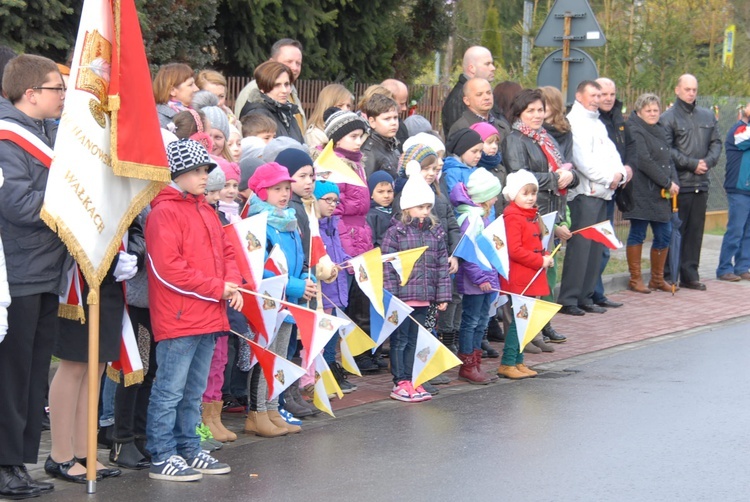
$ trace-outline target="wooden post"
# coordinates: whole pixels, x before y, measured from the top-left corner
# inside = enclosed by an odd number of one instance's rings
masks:
[[[565,12],[564,16],[564,29],[562,45],[563,50],[562,63],[561,92],[566,103],[567,103],[567,98],[569,74],[570,43],[571,21],[573,14],[570,12]]]
[[[96,494],[97,441],[99,384],[99,338],[100,316],[100,285],[95,287],[90,287],[88,298],[88,334],[89,338],[88,349],[88,386],[87,431],[87,470],[86,474],[87,486],[87,494]]]

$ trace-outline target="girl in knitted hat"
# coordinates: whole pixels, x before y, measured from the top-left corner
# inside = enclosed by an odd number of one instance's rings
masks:
[[[493,174],[499,179],[502,186],[504,186],[507,175],[507,171],[503,165],[503,158],[500,149],[500,136],[497,128],[493,125],[486,122],[479,122],[469,127],[479,134],[483,142],[483,148],[480,160],[477,164],[477,167],[483,167]],[[499,216],[502,212],[505,206],[505,202],[503,197],[499,197],[495,205],[495,216]]]
[[[481,371],[482,342],[489,320],[489,311],[492,300],[499,285],[498,273],[493,270],[486,271],[477,264],[462,259],[455,279],[458,293],[462,295],[462,311],[459,332],[458,358],[463,362],[459,372],[459,378],[473,384],[487,384],[498,378],[490,376]],[[491,221],[490,215],[501,189],[500,180],[483,168],[476,168],[471,173],[466,183],[457,183],[450,195],[451,201],[459,215],[457,220],[464,234],[473,222],[475,228],[484,229]]]
[[[452,134],[448,139],[446,145],[448,156],[445,160],[443,168],[443,175],[440,182],[444,193],[450,194],[457,182],[466,184],[470,175],[480,160],[484,144],[479,133],[471,129],[465,129],[460,129]]]
[[[419,173],[420,165],[416,161],[407,167],[409,178],[404,187],[400,198],[401,218],[392,220],[392,226],[386,231],[381,247],[383,253],[393,253],[428,245],[427,251],[417,260],[407,283],[403,287],[398,274],[391,264],[386,264],[384,272],[384,288],[413,308],[412,319],[404,320],[390,338],[390,359],[394,385],[390,398],[406,402],[420,402],[431,399],[432,395],[421,386],[414,388],[411,381],[418,331],[418,323],[424,324],[431,303],[436,303],[438,311],[444,311],[451,298],[451,291],[448,267],[448,254],[444,235],[445,231],[431,211],[435,201],[435,195],[432,189]]]
[[[432,212],[438,219],[444,231],[445,243],[449,253],[451,255],[461,237],[461,232],[456,219],[453,207],[446,195],[440,191],[439,178],[441,171],[441,165],[439,156],[435,150],[426,144],[417,143],[407,148],[401,158],[399,165],[399,178],[396,185],[398,190],[397,199],[394,203],[394,217],[399,218],[401,214],[399,203],[402,188],[406,180],[406,166],[411,163],[419,163],[421,175],[429,185],[435,195],[435,204]],[[457,307],[462,299],[455,291],[445,311],[438,316],[434,304],[431,308],[426,321],[426,329],[433,329],[438,323],[438,330],[445,345],[449,347],[455,345],[455,337],[460,319],[460,311]],[[455,274],[458,269],[458,261],[456,257],[450,256],[448,262],[450,274]],[[447,384],[451,380],[446,376],[442,375],[430,381],[428,386],[435,384]]]
[[[366,186],[358,186],[339,182],[340,200],[333,214],[339,217],[338,229],[342,245],[346,253],[354,257],[373,249],[372,233],[365,219],[370,207],[370,196],[362,160],[361,147],[364,141],[363,137],[368,127],[367,123],[355,113],[330,107],[325,113],[325,134],[333,144],[335,154],[358,175]],[[350,288],[347,314],[360,328],[369,333],[370,319],[369,320],[370,303],[367,297],[354,282],[351,273],[347,273]],[[361,371],[379,371],[378,359],[373,358],[368,352],[357,357],[356,361]],[[320,146],[310,152],[313,159],[317,158],[324,147]],[[322,177],[316,173],[317,180]]]
[[[509,292],[529,296],[542,296],[550,293],[545,271],[553,264],[553,258],[547,253],[542,244],[542,234],[536,202],[539,185],[537,179],[531,172],[522,169],[509,175],[503,194],[510,203],[503,213],[506,229],[506,238],[510,262],[508,280],[501,277],[502,289]],[[511,316],[510,325],[506,334],[501,364],[497,371],[498,375],[511,379],[520,379],[537,376],[536,372],[525,366],[523,354],[520,350],[515,316]],[[533,278],[539,269],[544,269],[542,273]]]
[[[288,272],[288,281],[286,285],[286,300],[295,303],[312,298],[316,292],[315,284],[303,270],[304,264],[304,253],[295,210],[289,207],[292,194],[291,186],[294,181],[285,167],[275,162],[270,162],[258,167],[248,182],[248,186],[255,195],[250,199],[249,216],[266,213],[268,218],[266,252],[270,252],[274,245],[278,245],[287,260]],[[278,397],[271,400],[267,399],[268,387],[259,365],[255,365],[251,373],[249,389],[249,411],[245,426],[245,431],[264,437],[276,437],[301,431],[300,426],[288,424],[279,413]],[[294,320],[290,314],[283,322],[276,336],[266,349],[285,357],[288,353]]]

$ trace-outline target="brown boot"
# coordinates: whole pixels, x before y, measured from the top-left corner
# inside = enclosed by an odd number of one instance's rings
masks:
[[[525,364],[521,363],[515,366],[520,372],[525,374],[532,378],[538,375],[538,372],[535,371],[529,368],[525,365]]]
[[[651,292],[650,289],[645,286],[642,279],[641,268],[642,244],[630,245],[626,247],[626,254],[628,266],[630,274],[630,279],[628,285],[628,289],[635,292],[647,294]]]
[[[521,372],[516,366],[504,365],[500,365],[497,371],[497,375],[507,378],[516,380],[521,379],[527,378],[531,375]]]
[[[651,279],[649,282],[649,288],[653,290],[669,292],[673,292],[672,285],[664,281],[664,270],[669,248],[658,250],[652,247],[651,252]],[[675,285],[675,291],[678,289]]]
[[[485,385],[490,383],[489,378],[479,372],[476,365],[474,354],[465,354],[459,353],[458,357],[463,362],[459,370],[459,379],[474,384]]]
[[[499,376],[491,374],[482,370],[481,366],[482,356],[482,350],[477,349],[473,352],[474,360],[478,373],[492,382],[499,380]]]
[[[237,435],[233,432],[226,428],[223,424],[221,420],[221,412],[223,405],[223,401],[213,401],[213,422],[215,427],[220,430],[225,437],[227,437],[227,441],[232,442],[237,439]]]
[[[203,409],[202,416],[202,420],[204,424],[208,427],[215,440],[222,442],[228,442],[228,437],[223,433],[221,429],[216,426],[215,421],[213,406],[213,402],[203,402],[202,405]]]
[[[287,430],[290,434],[298,433],[301,431],[301,427],[299,426],[287,423],[281,416],[277,410],[268,410],[268,417],[272,424],[279,428]]]
[[[535,346],[541,352],[554,352],[555,350],[553,346],[545,342],[541,331],[530,343],[525,346],[524,353],[525,353],[529,346]]]
[[[250,411],[247,417],[244,430],[248,433],[253,433],[262,437],[272,438],[287,435],[288,431],[284,428],[282,429],[273,424],[270,420],[267,412]]]
[[[526,345],[523,350],[524,355],[525,354],[538,354],[542,353],[542,349],[535,344],[533,339],[532,342],[527,344]]]

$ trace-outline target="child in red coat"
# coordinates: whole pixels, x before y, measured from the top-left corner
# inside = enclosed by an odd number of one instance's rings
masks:
[[[534,279],[534,276],[540,268],[547,269],[553,262],[553,258],[545,252],[542,242],[542,234],[536,205],[538,189],[538,183],[535,176],[526,170],[522,169],[508,176],[503,194],[510,203],[505,209],[503,215],[505,221],[506,235],[510,265],[507,281],[501,277],[501,288],[506,291],[527,296],[542,296],[550,293],[545,270]],[[536,372],[523,365],[523,354],[520,349],[515,320],[513,315],[507,335],[498,375],[512,379],[519,379],[536,376]]]

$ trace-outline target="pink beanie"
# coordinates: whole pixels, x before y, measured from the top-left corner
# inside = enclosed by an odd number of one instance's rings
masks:
[[[227,161],[227,160],[221,157],[214,157],[214,158],[221,169],[224,172],[226,181],[233,180],[237,181],[239,184],[241,175],[240,169],[237,163]]]
[[[479,122],[474,124],[470,128],[475,131],[479,134],[483,142],[487,141],[488,138],[496,134],[499,138],[499,132],[494,126],[489,123],[485,122]]]

